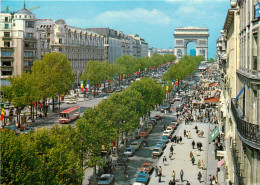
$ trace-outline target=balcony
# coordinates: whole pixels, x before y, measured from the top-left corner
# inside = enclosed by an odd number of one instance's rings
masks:
[[[14,48],[12,47],[1,47],[1,51],[13,51]]]
[[[236,123],[237,130],[240,136],[242,141],[251,146],[255,148],[256,148],[260,149],[260,126],[255,124],[250,123],[242,118],[239,108],[237,108],[235,104],[233,99],[232,98],[231,105],[231,110]]]
[[[238,74],[243,76],[249,79],[254,80],[260,80],[260,71],[253,70],[249,70],[241,67],[240,68],[237,72]]]

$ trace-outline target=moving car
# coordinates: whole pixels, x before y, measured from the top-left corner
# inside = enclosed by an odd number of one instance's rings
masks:
[[[127,158],[123,157],[124,156],[119,156],[117,159],[116,164],[119,165],[125,165],[127,162]]]
[[[102,174],[98,182],[98,185],[112,185],[113,184],[115,179],[114,176],[115,175],[109,174]]]
[[[153,164],[150,162],[143,162],[141,167],[140,170],[141,172],[145,172],[146,173],[151,174],[154,168]]]
[[[144,132],[145,130],[148,134],[152,132],[152,127],[150,125],[148,128],[148,124],[146,128],[144,128]]]
[[[174,101],[181,101],[181,97],[180,96],[176,96],[174,99]]]
[[[145,185],[142,183],[138,182],[134,182],[133,185]]]
[[[130,147],[135,148],[137,150],[139,150],[143,141],[144,140],[137,140],[133,141],[130,145]]]
[[[179,104],[176,108],[176,111],[180,111],[184,108],[184,104],[183,103]]]
[[[140,182],[144,184],[148,184],[149,178],[149,174],[148,173],[144,173],[140,172],[137,177],[136,180],[136,182]]]
[[[123,90],[120,88],[116,88],[116,92],[121,92]]]
[[[136,149],[132,147],[127,147],[124,152],[124,154],[128,156],[132,156],[134,153]]]
[[[166,109],[166,111],[170,109],[171,108],[167,105],[163,105],[160,110],[162,114],[163,113],[165,112]]]
[[[158,146],[158,148],[156,145],[153,149],[151,156],[152,157],[160,157],[161,156],[163,152],[162,147]]]

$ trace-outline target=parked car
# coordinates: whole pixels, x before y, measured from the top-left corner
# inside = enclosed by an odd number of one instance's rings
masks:
[[[98,185],[112,185],[113,184],[115,180],[114,175],[110,174],[102,174],[98,182]]]
[[[72,103],[70,104],[76,104],[77,103],[77,99],[75,98],[65,98],[64,102],[68,104]]]
[[[144,173],[140,172],[137,177],[136,180],[136,182],[140,182],[144,184],[148,184],[149,178],[149,174],[148,173]]]
[[[168,126],[165,131],[167,131],[171,132],[171,135],[174,131],[174,128]]]
[[[137,140],[133,141],[130,145],[130,147],[135,148],[137,150],[139,150],[143,141],[144,140]]]
[[[148,134],[152,132],[152,127],[150,125],[148,128],[148,125],[145,129],[144,127],[144,132],[145,130]]]
[[[176,116],[173,116],[171,123],[177,123],[177,121],[178,121]]]
[[[132,147],[127,147],[124,152],[124,154],[128,156],[132,156],[134,153],[136,149]]]
[[[140,182],[134,182],[133,185],[146,185]]]
[[[169,131],[164,131],[163,134],[163,136],[167,136],[169,138],[170,137],[172,133]]]
[[[170,142],[169,141],[168,137],[166,136],[162,136],[162,139],[161,140],[166,143]]]
[[[148,135],[149,134],[145,131],[140,131],[138,135],[140,137],[147,137]]]
[[[145,172],[146,173],[151,174],[154,168],[153,164],[150,162],[143,162],[141,167],[140,170],[141,172]]]
[[[173,123],[171,124],[167,127],[172,127],[173,130],[176,130],[177,126],[177,123]]]
[[[156,145],[161,145],[163,147],[163,151],[166,147],[166,143],[164,141],[160,140],[161,141],[157,141]]]
[[[156,145],[153,149],[151,156],[152,157],[160,157],[162,155],[163,151],[162,147],[158,146],[157,148]]]

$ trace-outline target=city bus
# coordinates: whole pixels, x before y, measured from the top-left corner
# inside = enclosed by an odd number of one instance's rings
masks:
[[[80,117],[80,107],[75,106],[73,107],[72,107],[63,111],[60,112],[59,121],[61,123],[69,123],[75,120]]]

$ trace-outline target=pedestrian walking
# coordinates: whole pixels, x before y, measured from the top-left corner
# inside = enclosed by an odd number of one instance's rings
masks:
[[[162,175],[162,168],[163,167],[159,166],[158,170],[158,174],[160,172]]]
[[[212,184],[212,179],[211,175],[209,175],[209,179],[208,180],[210,181],[208,181],[210,185]]]
[[[203,171],[204,167],[204,162],[205,161],[201,160],[201,168]]]
[[[156,165],[155,170],[156,173],[155,174],[156,178],[158,175],[158,167]]]
[[[171,145],[170,150],[171,153],[173,153],[174,147],[173,149],[173,145]]]
[[[175,182],[175,177],[176,175],[174,169],[172,173],[173,182]]]
[[[186,185],[191,185],[189,181],[188,182],[187,180]]]
[[[161,181],[161,177],[162,175],[160,171],[158,173],[158,180],[159,184]]]
[[[169,185],[173,185],[174,184],[172,180],[170,180],[169,183]]]
[[[192,161],[193,154],[191,150],[190,153],[190,158]]]
[[[183,178],[184,174],[183,169],[181,169],[180,174],[180,178],[182,183],[183,182]]]
[[[192,142],[193,149],[194,149],[195,143],[194,139]]]
[[[192,159],[192,163],[194,166],[195,162],[195,157],[193,155]]]
[[[163,163],[164,165],[166,161],[167,163],[167,159],[165,155],[163,158]]]
[[[186,129],[184,129],[184,137],[186,137]]]
[[[176,139],[178,145],[179,143],[179,137],[177,135]]]
[[[199,158],[198,163],[198,167],[200,170],[201,166],[201,162]]]
[[[198,179],[200,184],[201,182],[202,175],[200,171],[198,174]]]
[[[180,141],[180,145],[182,141],[182,137],[180,135],[179,139]]]

